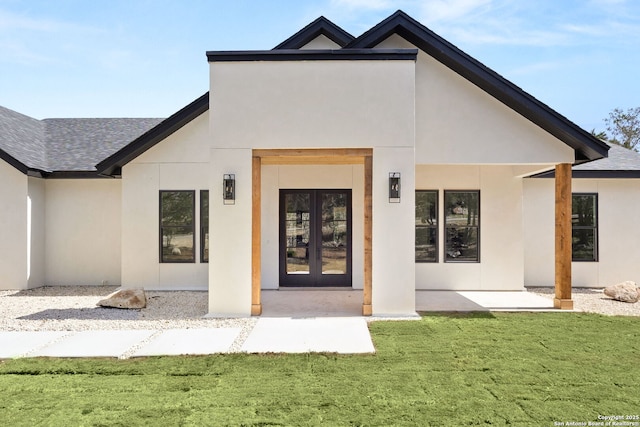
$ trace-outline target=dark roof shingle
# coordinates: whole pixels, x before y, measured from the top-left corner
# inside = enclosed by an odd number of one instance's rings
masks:
[[[7,155],[21,163],[26,167],[35,169],[46,170],[46,152],[45,145],[44,124],[40,121],[1,106],[0,107],[0,150],[4,151]],[[4,158],[11,163],[10,159]]]
[[[96,164],[113,154],[158,124],[163,119],[153,118],[80,118],[76,119],[44,119],[47,149],[48,171],[94,171]]]
[[[125,146],[160,123],[164,119],[156,118],[67,118],[38,120],[0,106],[0,157],[25,173],[29,170],[48,172],[96,171],[95,165],[112,155]]]

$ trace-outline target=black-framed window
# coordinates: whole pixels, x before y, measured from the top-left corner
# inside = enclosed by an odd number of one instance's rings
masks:
[[[416,190],[415,199],[415,262],[438,262],[438,191],[434,190]]]
[[[598,261],[598,212],[597,208],[598,204],[597,194],[593,193],[572,193],[572,261],[589,261],[593,262]]]
[[[195,262],[195,221],[194,217],[195,209],[195,191],[191,190],[170,191],[160,190],[160,263],[191,263]]]
[[[200,258],[201,262],[206,263],[209,261],[209,190],[201,190],[200,193]]]
[[[445,262],[480,262],[480,192],[477,190],[463,191],[459,190],[444,190],[445,240],[444,256]]]

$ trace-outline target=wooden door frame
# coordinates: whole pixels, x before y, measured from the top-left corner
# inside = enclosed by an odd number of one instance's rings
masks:
[[[349,165],[360,164],[364,165],[364,281],[362,314],[369,317],[372,313],[372,183],[373,149],[369,148],[338,148],[334,149],[252,149],[252,279],[251,314],[256,317],[262,313],[261,292],[261,165]]]

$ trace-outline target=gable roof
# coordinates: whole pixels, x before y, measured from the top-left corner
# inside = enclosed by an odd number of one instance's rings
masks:
[[[0,157],[7,162],[23,173],[27,173],[29,169],[46,170],[44,132],[44,124],[38,120],[0,106]]]
[[[321,16],[315,20],[274,48],[274,50],[287,49],[299,49],[321,35],[323,35],[342,47],[346,45],[355,38],[350,34],[323,16]]]
[[[606,157],[608,149],[607,145],[517,86],[462,51],[418,22],[402,11],[398,11],[343,47],[345,49],[362,48],[373,48],[393,34],[397,34],[504,104],[520,114],[568,145],[575,150],[576,162],[580,163]]]
[[[120,175],[123,166],[163,140],[205,112],[209,109],[209,92],[206,93],[168,118],[164,120],[137,138],[97,164],[96,168],[99,174],[114,176]]]
[[[573,166],[572,173],[572,178],[640,178],[640,153],[615,144],[608,144],[610,148],[608,153],[608,157],[585,163]],[[532,178],[551,178],[555,177],[555,171],[551,170],[532,176]]]
[[[0,106],[0,157],[25,174],[47,177],[64,177],[68,173],[72,176],[78,176],[78,172],[84,172],[83,176],[97,175],[94,164],[117,151],[128,143],[160,122],[158,118],[122,118],[50,119],[38,120]]]

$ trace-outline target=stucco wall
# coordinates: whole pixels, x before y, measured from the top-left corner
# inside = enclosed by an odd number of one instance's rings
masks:
[[[523,290],[523,270],[522,185],[522,179],[515,177],[512,166],[452,166],[418,165],[416,169],[416,190],[438,190],[439,198],[439,263],[415,263],[416,289],[461,290]],[[444,190],[480,190],[480,263],[444,262]]]
[[[33,177],[28,177],[27,219],[27,240],[28,244],[27,259],[27,279],[29,288],[39,287],[44,285],[46,281],[46,215],[46,199],[45,180]]]
[[[203,114],[125,166],[122,175],[122,203],[121,207],[122,223],[121,233],[122,249],[121,259],[122,271],[122,285],[126,287],[143,287],[147,289],[207,289],[208,264],[201,262],[199,254],[200,242],[199,228],[200,224],[200,208],[199,191],[209,189],[208,113]],[[159,190],[196,190],[196,262],[183,264],[171,263],[160,263],[159,254]]]
[[[210,65],[211,109],[210,108],[212,147],[245,148],[309,148],[399,146],[413,146],[414,130],[414,100],[415,62],[410,60],[360,61],[303,61],[215,62]]]
[[[572,262],[572,282],[574,287],[601,287],[627,280],[631,280],[640,283],[640,227],[634,217],[634,213],[640,209],[640,180],[602,179],[573,179],[572,184],[572,192],[598,193],[598,216],[599,258],[598,262]],[[524,183],[525,231],[525,282],[527,286],[554,286],[554,179],[525,179]]]
[[[27,176],[23,174],[2,160],[0,160],[0,201],[0,227],[4,236],[0,242],[0,289],[27,289],[27,267],[28,251],[27,228],[27,199],[28,191]]]
[[[562,162],[573,162],[574,155],[572,149],[439,62],[420,50],[416,66],[416,163],[421,164],[550,164]],[[383,48],[415,48],[415,46],[395,34],[376,47]]]
[[[120,269],[121,265],[120,235],[121,227],[121,181],[113,179],[53,179],[45,181],[46,195],[46,229],[44,243],[46,251],[46,285],[99,285],[103,284],[120,285],[121,281]]]
[[[415,312],[414,293],[415,276],[413,256],[414,174],[414,61],[332,61],[211,63],[211,70],[211,117],[211,187],[213,194],[220,194],[222,173],[235,173],[237,185],[236,205],[230,206],[212,202],[210,216],[218,220],[211,230],[213,241],[234,242],[223,248],[214,249],[217,259],[210,264],[209,311],[214,315],[249,315],[251,299],[251,148],[373,148],[373,223],[374,229],[373,314],[407,314]],[[296,187],[307,185],[312,188],[346,184],[353,178],[354,222],[362,220],[363,214],[356,196],[358,168],[349,166],[336,173],[344,177],[328,176],[314,179],[325,167],[297,166],[293,168],[276,167],[284,174],[279,178],[272,168],[265,167],[262,186],[264,198],[262,217],[263,242],[272,247],[278,243],[271,241],[277,232],[277,207],[273,206],[279,186],[293,184],[296,178],[292,173],[300,174]],[[388,172],[401,172],[403,191],[402,203],[391,206],[388,201]],[[263,247],[262,287],[273,287],[277,260],[272,252],[266,253]],[[354,247],[354,283],[362,282],[356,271],[360,248]]]
[[[340,49],[339,45],[331,40],[327,37],[321,34],[315,38],[305,45],[300,48],[301,50],[310,49]]]

